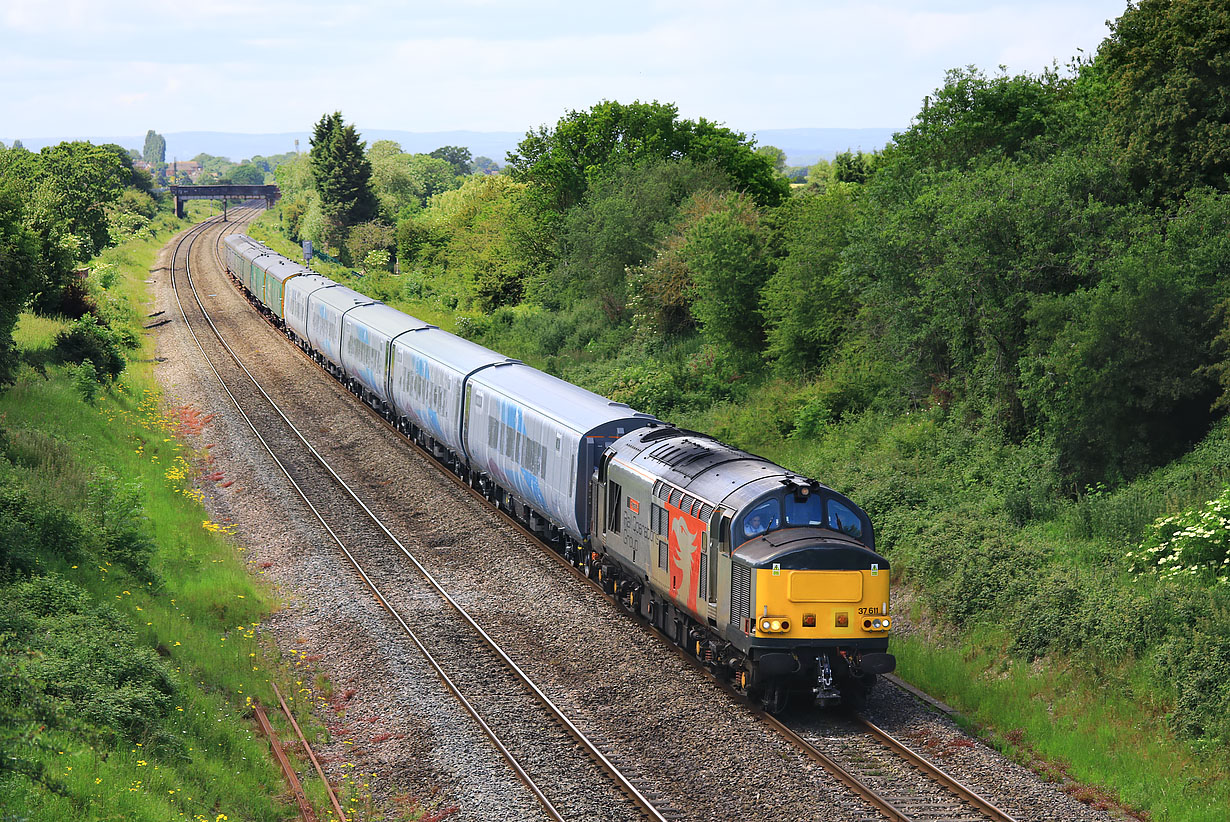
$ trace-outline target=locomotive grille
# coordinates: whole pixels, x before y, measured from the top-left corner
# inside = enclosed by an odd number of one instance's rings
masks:
[[[701,505],[698,517],[703,520],[708,521],[714,512],[713,506],[707,503]]]
[[[693,508],[696,502],[696,501],[692,496],[685,494],[680,505],[681,510],[689,514],[693,514]]]
[[[663,569],[667,568],[668,545],[667,540],[658,540],[658,568]]]
[[[730,611],[730,621],[732,625],[742,625],[744,620],[750,619],[751,613],[751,570],[746,565],[732,564],[732,585]]]
[[[682,495],[682,492],[676,489],[671,489],[669,499],[669,503],[677,507],[679,506]]]

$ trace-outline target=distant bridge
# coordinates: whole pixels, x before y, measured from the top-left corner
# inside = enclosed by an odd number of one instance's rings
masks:
[[[176,215],[181,218],[185,216],[184,205],[187,200],[200,199],[221,200],[223,204],[223,216],[225,222],[227,201],[231,199],[247,200],[254,199],[264,199],[268,207],[272,207],[273,203],[280,198],[280,191],[276,185],[225,185],[173,186],[168,187],[174,198]]]

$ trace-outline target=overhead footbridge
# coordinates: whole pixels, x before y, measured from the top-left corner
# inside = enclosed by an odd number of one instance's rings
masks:
[[[245,200],[262,199],[266,201],[266,205],[271,208],[274,202],[280,198],[280,191],[276,185],[214,185],[184,186],[172,185],[169,189],[174,198],[176,215],[181,218],[185,217],[184,206],[186,201],[194,199],[221,200],[223,205],[223,216],[225,221],[227,202],[231,200]]]

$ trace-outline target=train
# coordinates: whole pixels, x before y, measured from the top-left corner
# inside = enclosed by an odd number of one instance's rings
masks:
[[[860,506],[828,486],[700,433],[688,431],[574,385],[425,322],[331,280],[241,233],[224,238],[226,271],[256,307],[298,347],[395,428],[599,584],[623,608],[640,616],[719,677],[775,713],[791,706],[863,704],[877,677],[895,670],[895,658],[888,652],[890,565],[876,550],[873,524]]]

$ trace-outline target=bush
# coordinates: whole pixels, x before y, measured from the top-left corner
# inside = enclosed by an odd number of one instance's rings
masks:
[[[108,379],[113,379],[123,371],[125,364],[121,351],[121,344],[112,330],[92,316],[88,315],[77,320],[66,330],[57,336],[53,355],[58,362],[79,364],[88,359],[100,373]]]
[[[1192,509],[1156,520],[1142,543],[1126,556],[1132,563],[1130,570],[1136,573],[1154,572],[1164,579],[1196,577],[1218,585],[1230,587],[1230,486],[1217,497],[1208,501],[1199,509]]]
[[[174,743],[162,733],[162,721],[173,708],[176,688],[169,669],[153,650],[140,644],[134,632],[111,606],[96,604],[84,589],[54,574],[16,583],[0,595],[0,653],[27,656],[24,674],[53,700],[70,705],[73,713],[86,721],[104,738],[121,737],[130,741]]]
[[[140,502],[141,490],[138,483],[121,484],[115,477],[100,472],[89,485],[90,511],[96,523],[100,549],[103,556],[126,568],[143,581],[152,581],[156,576],[150,566],[156,547],[148,525],[148,519]]]
[[[73,382],[74,386],[85,402],[92,405],[96,400],[99,388],[98,373],[90,359],[86,358],[73,371]]]
[[[0,566],[30,574],[37,569],[39,556],[51,556],[69,560],[80,557],[88,545],[88,535],[80,522],[73,514],[44,500],[32,498],[27,490],[13,482],[11,477],[0,476],[5,480],[0,485]]]

